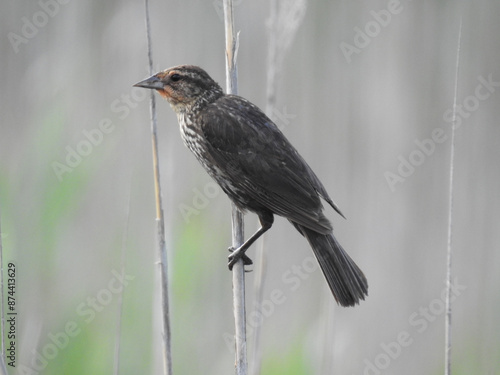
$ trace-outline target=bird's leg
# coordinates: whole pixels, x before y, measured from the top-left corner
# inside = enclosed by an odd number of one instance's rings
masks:
[[[271,228],[274,220],[272,213],[259,214],[259,220],[261,224],[261,228],[258,230],[237,249],[230,248],[231,253],[228,258],[229,260],[228,265],[230,271],[233,267],[239,259],[243,260],[245,265],[253,264],[251,260],[245,253],[252,244],[262,235]]]

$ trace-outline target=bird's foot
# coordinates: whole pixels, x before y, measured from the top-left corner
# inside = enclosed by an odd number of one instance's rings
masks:
[[[231,271],[233,267],[240,258],[242,260],[244,265],[249,265],[253,264],[253,262],[245,253],[241,248],[235,249],[232,246],[228,249],[231,254],[228,257],[229,262],[228,263],[228,267]]]

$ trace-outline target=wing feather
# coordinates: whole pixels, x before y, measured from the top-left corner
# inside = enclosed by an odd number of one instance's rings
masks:
[[[275,213],[307,227],[320,233],[329,234],[333,228],[322,212],[321,196],[340,213],[317,177],[308,165],[277,127],[260,109],[241,97],[230,95],[221,98],[204,109],[201,124],[202,131],[207,142],[208,151],[213,159],[235,187]]]

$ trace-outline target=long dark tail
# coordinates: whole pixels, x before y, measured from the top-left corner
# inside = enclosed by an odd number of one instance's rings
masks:
[[[344,250],[332,234],[324,235],[292,222],[296,229],[305,236],[311,246],[336,301],[343,306],[353,306],[357,304],[367,296],[368,286],[366,278],[361,270]]]

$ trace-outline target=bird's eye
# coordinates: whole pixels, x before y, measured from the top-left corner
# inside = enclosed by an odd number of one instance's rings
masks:
[[[177,82],[177,81],[181,80],[181,75],[175,73],[170,76],[172,77],[170,77],[173,82]]]

